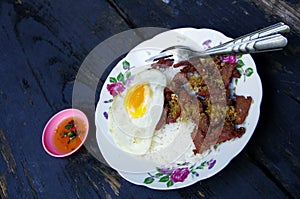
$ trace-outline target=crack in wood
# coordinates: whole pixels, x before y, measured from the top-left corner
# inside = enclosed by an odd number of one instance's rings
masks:
[[[8,198],[7,191],[7,186],[6,181],[4,176],[0,176],[0,187],[1,191],[0,194],[0,198]]]
[[[71,42],[64,41],[64,40],[59,37],[58,33],[58,29],[55,29],[52,23],[60,21],[51,15],[50,15],[47,20],[41,16],[39,9],[37,9],[33,6],[41,7],[41,5],[32,5],[28,3],[24,3],[20,4],[15,3],[14,6],[15,12],[16,10],[17,18],[15,24],[15,32],[16,30],[17,24],[19,24],[22,20],[26,19],[31,18],[38,23],[47,28],[47,29],[54,37],[58,39],[58,41],[67,49],[62,49],[60,48],[52,42],[48,41],[49,44],[58,49],[63,54],[67,53],[69,57],[70,56],[74,57],[77,61],[81,61],[83,58],[76,54],[73,49],[72,46]],[[35,35],[33,38],[35,41],[39,41],[44,40],[39,36],[37,39]],[[44,41],[47,41],[45,38]]]
[[[22,4],[22,0],[16,0],[15,3],[16,4],[22,5],[20,4]]]
[[[203,192],[199,191],[198,190],[198,195],[199,195],[203,198],[205,198],[205,194]]]
[[[79,198],[80,198],[79,192],[78,181],[75,177],[73,180],[75,184],[75,193],[78,199]]]
[[[8,170],[14,174],[16,174],[16,163],[10,147],[8,141],[7,141],[5,136],[2,130],[0,128],[0,148],[1,154],[6,163]]]
[[[126,14],[124,10],[119,7],[117,3],[113,0],[108,0],[107,2],[113,7],[120,16],[126,23],[130,28],[133,28],[131,29],[137,28],[135,24],[130,20],[128,15]]]
[[[42,93],[42,94],[46,101],[52,111],[55,111],[55,108],[50,101],[43,87],[41,82],[30,61],[28,58],[25,48],[22,41],[21,42],[20,34],[18,29],[18,25],[21,21],[30,17],[36,21],[38,23],[46,27],[59,41],[68,51],[61,49],[60,47],[49,40],[44,39],[43,41],[47,42],[52,46],[57,49],[62,53],[64,54],[67,52],[68,56],[71,56],[78,60],[81,60],[81,57],[77,56],[74,52],[70,43],[59,38],[57,32],[51,25],[51,21],[47,21],[40,16],[38,15],[38,11],[31,5],[27,3],[25,4],[14,4],[14,8],[17,14],[17,18],[14,26],[14,30],[16,35],[16,38],[19,43],[22,50],[26,58],[27,66],[28,66],[38,85]],[[65,101],[63,97],[63,102],[67,102]],[[40,40],[42,40],[43,39],[41,37]]]
[[[287,24],[292,27],[290,28],[299,34],[300,32],[300,15],[299,8],[297,5],[295,9],[292,5],[290,5],[283,1],[279,0],[254,0],[250,1],[253,2],[260,8],[270,15],[274,15],[278,16],[281,20],[287,23]]]
[[[50,32],[56,36],[57,36],[58,30],[51,26],[51,24],[55,21],[59,21],[54,18],[55,17],[50,16],[48,21],[43,18],[39,15],[40,9],[42,8],[41,5],[36,5],[40,8],[37,9],[33,7],[35,6],[28,3],[21,3],[23,4],[14,3],[14,8],[18,16],[16,24],[20,22],[22,20],[28,18],[32,18],[39,23],[46,27]]]
[[[295,170],[299,171],[300,169],[300,163],[298,159],[299,158],[295,156],[290,150],[286,149],[284,150],[285,152],[285,156],[290,160],[291,160],[292,165],[291,163],[291,165],[294,169]]]
[[[27,169],[26,164],[25,166],[25,161],[23,160],[21,160],[21,164],[23,169],[24,174],[29,184],[33,198],[36,198],[34,199],[38,198],[37,192],[34,187],[34,182],[30,175],[28,170]]]
[[[280,80],[280,82],[290,85],[298,87],[300,86],[300,82],[292,81],[284,80]]]
[[[289,186],[285,184],[279,179],[281,178],[277,168],[270,169],[271,166],[272,168],[272,165],[268,164],[267,159],[262,149],[261,148],[257,148],[257,150],[255,154],[246,154],[249,159],[259,168],[260,168],[265,175],[284,193],[288,198],[294,198],[292,194],[292,193],[289,192],[287,186]],[[257,157],[261,157],[260,158],[258,161]]]
[[[101,184],[101,187],[105,194],[105,198],[108,199],[112,199],[112,197],[108,192],[103,184]]]
[[[44,98],[52,111],[54,111],[55,110],[47,96],[45,90],[44,90],[40,81],[31,64],[26,53],[25,47],[24,46],[20,38],[20,34],[17,27],[18,22],[17,21],[14,27],[14,31],[16,35],[16,38],[18,42],[20,45],[20,47],[26,58],[27,65],[29,68],[36,81],[41,92]]]
[[[294,72],[293,71],[288,69],[289,68],[285,66],[278,62],[274,61],[272,61],[272,70],[279,72],[283,72],[290,75],[293,75]],[[271,61],[272,59],[269,55],[270,59]]]
[[[97,167],[93,167],[93,168],[96,172],[100,172],[104,176],[104,180],[108,183],[116,196],[119,196],[120,191],[118,190],[121,188],[121,184],[117,178],[119,176],[115,174],[117,173],[112,172],[114,173],[109,174],[108,171],[104,171],[103,169]]]
[[[300,104],[300,96],[296,96],[292,91],[284,91],[285,94],[289,97],[295,101],[299,104]]]
[[[100,199],[101,197],[100,192],[97,185],[95,181],[93,181],[89,174],[86,172],[84,172],[84,174],[87,178],[87,179],[92,186],[95,191],[97,194]]]

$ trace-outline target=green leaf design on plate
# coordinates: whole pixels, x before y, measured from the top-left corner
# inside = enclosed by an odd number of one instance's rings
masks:
[[[109,79],[110,83],[114,83],[117,82],[117,79],[113,77],[110,77]]]
[[[127,72],[129,73],[126,73],[126,78],[129,78],[131,76],[131,72]]]
[[[236,77],[235,81],[235,85],[239,84],[238,83],[238,79]]]
[[[241,75],[242,77],[243,73],[242,70],[244,69],[239,69],[237,70],[240,76]]]
[[[164,177],[160,178],[159,182],[165,182],[169,181],[169,175],[165,175],[167,176],[162,176]]]
[[[146,184],[150,184],[154,182],[154,178],[152,177],[147,177],[146,179],[145,177],[144,183]]]
[[[243,58],[241,57],[244,55],[240,54],[238,56],[237,54],[237,59]]]
[[[125,60],[125,61],[122,62],[123,68],[125,70],[131,69],[130,68],[130,63],[129,62]]]
[[[245,65],[243,61],[242,60],[238,60],[237,63],[239,64],[235,67],[239,68],[243,67]]]
[[[249,67],[249,69],[248,67],[245,71],[245,75],[248,77],[250,77],[253,73],[253,69]]]
[[[156,173],[155,176],[160,177],[164,175],[161,173]]]
[[[202,162],[198,167],[197,165],[196,169],[205,169],[203,168],[207,165],[207,161]]]
[[[121,82],[124,82],[124,77],[123,73],[119,73],[117,77],[117,80]]]
[[[170,179],[167,183],[167,187],[170,187],[174,185],[174,182],[171,180]]]

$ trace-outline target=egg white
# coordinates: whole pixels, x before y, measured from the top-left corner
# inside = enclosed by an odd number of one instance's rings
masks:
[[[163,110],[164,98],[164,89],[166,85],[167,81],[165,75],[161,72],[155,69],[149,69],[144,71],[137,73],[134,77],[133,81],[126,87],[125,91],[115,97],[110,110],[110,115],[108,119],[109,129],[113,138],[115,143],[123,150],[129,153],[137,155],[141,155],[147,153],[150,147],[155,128],[161,116]],[[128,113],[124,104],[124,100],[127,93],[129,89],[133,86],[142,83],[146,83],[149,85],[152,92],[151,99],[147,105],[147,109],[144,115],[138,118],[134,118]]]

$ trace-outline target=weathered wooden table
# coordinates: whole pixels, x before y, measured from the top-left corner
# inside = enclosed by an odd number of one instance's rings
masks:
[[[179,0],[127,1],[123,0],[51,1],[0,0],[0,7],[0,131],[0,198],[7,198],[296,198],[300,196],[300,105],[299,59],[300,53],[300,3],[295,0],[242,0],[238,1],[228,0],[195,0],[187,1]],[[291,31],[287,36],[290,44],[282,51],[253,55],[263,86],[263,97],[260,120],[252,138],[244,150],[223,170],[216,175],[186,188],[169,191],[157,191],[132,184],[121,178],[117,172],[99,162],[84,148],[68,158],[53,158],[44,152],[41,142],[41,137],[44,125],[53,114],[72,105],[72,90],[76,74],[83,60],[94,47],[109,37],[126,30],[142,27],[152,27],[175,28],[182,27],[209,28],[218,30],[230,37],[235,37],[277,22],[282,21],[291,26]]]

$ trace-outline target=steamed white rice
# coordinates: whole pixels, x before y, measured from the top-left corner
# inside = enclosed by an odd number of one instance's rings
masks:
[[[195,148],[191,135],[192,132],[195,127],[194,123],[190,121],[183,122],[182,120],[177,122],[164,125],[159,131],[155,131],[154,135],[152,139],[152,143],[148,153],[144,155],[145,158],[150,160],[160,165],[167,165],[175,163],[193,162],[197,162],[204,157],[205,154],[199,154],[195,155],[193,151]]]

